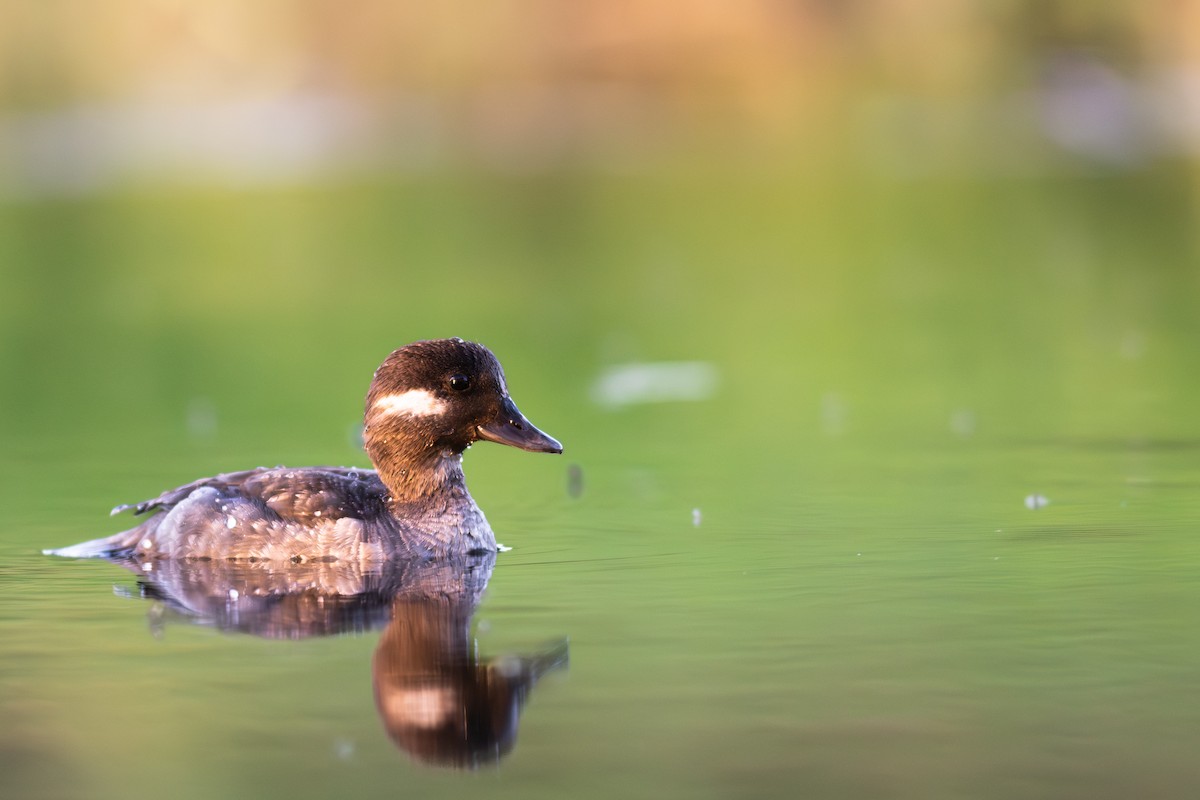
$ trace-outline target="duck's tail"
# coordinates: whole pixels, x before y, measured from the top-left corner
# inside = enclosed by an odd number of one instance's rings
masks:
[[[144,534],[143,526],[138,526],[132,529],[108,537],[92,540],[61,548],[44,549],[42,554],[70,558],[117,558],[128,555],[135,550]]]

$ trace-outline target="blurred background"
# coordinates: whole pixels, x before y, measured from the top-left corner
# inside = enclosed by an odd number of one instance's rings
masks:
[[[789,426],[820,431],[843,404],[857,406],[855,429],[898,428],[883,412],[915,403],[941,431],[958,408],[978,417],[992,401],[1025,431],[1046,415],[1054,426],[1153,435],[1170,401],[1148,389],[1097,407],[1082,377],[1138,382],[1198,363],[1179,335],[1195,312],[1197,156],[1200,151],[1200,4],[1192,2],[949,2],[945,0],[742,2],[628,2],[374,3],[111,0],[104,2],[7,2],[0,12],[0,427],[18,438],[71,426],[99,434],[102,422],[201,419],[190,431],[217,433],[216,420],[257,428],[285,407],[320,431],[359,412],[348,400],[388,349],[411,339],[453,334],[486,339],[534,390],[556,390],[585,405],[585,388],[609,362],[696,359],[715,365],[725,401],[801,409]]]
[[[268,775],[288,797],[337,793],[327,742],[343,725],[379,761],[362,782],[386,791],[398,770],[368,703],[344,708],[333,694],[284,733],[246,712],[268,690],[286,720],[303,679],[322,692],[360,678],[370,643],[287,646],[174,632],[175,649],[152,650],[138,608],[110,596],[113,567],[54,563],[34,553],[118,530],[103,512],[206,474],[264,464],[365,464],[356,436],[369,375],[391,349],[415,339],[455,335],[486,342],[500,357],[521,410],[567,446],[561,460],[481,445],[466,457],[472,490],[507,545],[487,601],[501,643],[571,636],[570,689],[542,689],[506,774],[508,793],[673,785],[681,796],[768,796],[799,785],[824,796],[1119,797],[1196,785],[1196,711],[1185,705],[1200,650],[1193,618],[1200,367],[1200,0],[765,0],[338,2],[327,0],[7,0],[0,5],[0,481],[9,593],[0,758],[18,795],[128,796],[128,764],[109,757],[112,720],[159,757],[137,765],[144,783],[165,783],[189,762],[197,796],[244,792]],[[285,743],[273,755],[242,743]]]

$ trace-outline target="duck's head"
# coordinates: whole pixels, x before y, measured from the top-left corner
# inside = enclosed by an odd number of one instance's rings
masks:
[[[458,455],[480,438],[536,452],[562,453],[562,444],[527,421],[508,393],[503,370],[494,355],[485,346],[455,338],[415,342],[392,352],[376,371],[366,399],[364,445],[386,482],[390,471],[420,468],[421,463]]]

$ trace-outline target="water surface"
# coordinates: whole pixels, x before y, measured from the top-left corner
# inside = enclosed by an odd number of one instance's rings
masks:
[[[153,193],[5,208],[2,495],[6,512],[0,544],[0,786],[9,797],[121,797],[152,791],[187,797],[451,796],[473,791],[496,797],[1191,797],[1200,786],[1194,681],[1200,664],[1197,520],[1200,509],[1198,282],[1188,207],[1176,201],[1177,176],[876,187],[821,197],[776,175],[560,178],[548,185],[440,181],[211,196]],[[413,338],[455,334],[481,339],[498,351],[521,409],[568,448],[559,459],[480,444],[465,455],[468,480],[504,545],[473,613],[454,617],[454,664],[510,671],[539,654],[550,659],[521,701],[504,751],[454,768],[399,746],[380,716],[372,670],[396,618],[388,602],[326,627],[233,625],[222,605],[198,616],[139,588],[137,575],[114,564],[45,558],[38,551],[118,530],[106,510],[207,474],[265,464],[364,463],[353,433],[370,372],[391,348]],[[701,365],[712,386],[624,406],[594,402],[594,383],[616,365],[683,361]],[[539,235],[548,203],[572,223]]]

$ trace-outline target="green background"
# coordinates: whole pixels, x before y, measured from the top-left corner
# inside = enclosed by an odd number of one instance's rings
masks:
[[[908,149],[886,129],[864,143],[854,115],[791,120],[793,137],[737,138],[697,123],[646,159],[567,158],[522,169],[455,155],[420,169],[370,169],[268,184],[149,173],[78,193],[36,192],[11,175],[0,215],[0,508],[0,793],[14,797],[124,797],[151,790],[186,797],[450,796],[472,791],[499,797],[1192,797],[1200,784],[1194,687],[1200,655],[1197,513],[1200,509],[1200,308],[1195,163],[1186,153],[1153,151],[1123,162],[1016,140],[996,169],[997,141],[977,118],[942,147]],[[498,765],[466,774],[425,767],[394,750],[370,699],[370,660],[379,632],[299,641],[270,641],[170,619],[161,638],[150,633],[151,603],[113,594],[135,581],[112,564],[46,559],[39,551],[120,530],[106,510],[207,474],[262,465],[364,464],[356,429],[371,371],[397,345],[441,335],[481,340],[499,355],[521,411],[567,447],[563,457],[535,456],[482,443],[465,455],[469,485],[505,545],[476,622],[483,655],[522,652],[569,637],[571,666],[544,679],[525,706],[515,751]],[[607,408],[593,400],[593,385],[612,365],[679,360],[709,363],[719,382],[704,400]],[[1035,44],[1001,36],[1005,81],[964,91],[982,104],[1033,85],[1022,67]],[[890,88],[864,59],[862,84],[840,96],[843,110]],[[1097,51],[1120,65],[1137,54],[1096,34]],[[567,494],[569,464],[582,470],[582,496]],[[31,101],[17,93],[8,120]]]

